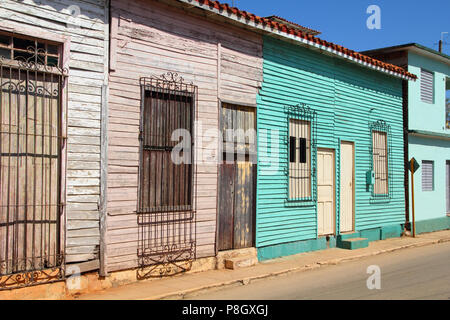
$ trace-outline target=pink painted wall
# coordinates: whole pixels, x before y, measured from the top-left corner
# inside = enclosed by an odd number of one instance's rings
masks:
[[[209,129],[218,130],[219,99],[238,104],[256,104],[257,91],[262,81],[262,38],[258,34],[229,25],[209,20],[172,6],[151,0],[112,0],[112,42],[110,82],[109,95],[108,154],[107,257],[106,263],[108,272],[137,267],[138,228],[136,215],[138,191],[139,145],[138,139],[141,103],[139,81],[141,77],[158,76],[167,72],[176,72],[188,82],[192,81],[198,88],[198,120],[202,122],[201,129],[196,135],[204,137],[202,149],[210,151],[211,158],[198,166],[197,211],[197,258],[215,255],[216,224],[217,212],[217,163],[215,159],[218,152],[217,137]]]

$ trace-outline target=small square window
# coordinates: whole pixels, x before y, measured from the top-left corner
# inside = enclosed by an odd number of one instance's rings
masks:
[[[420,92],[421,100],[424,102],[432,104],[434,103],[434,73],[423,69],[421,69],[420,82]]]
[[[422,162],[422,191],[433,191],[434,189],[434,161],[424,160]]]

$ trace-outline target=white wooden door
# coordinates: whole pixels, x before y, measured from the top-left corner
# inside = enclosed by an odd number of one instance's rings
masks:
[[[350,142],[341,142],[340,167],[340,232],[349,232],[354,230],[354,157],[354,144]]]
[[[334,151],[325,149],[319,149],[318,152],[317,164],[318,196],[318,236],[333,234],[335,233],[335,180],[334,178],[335,174],[334,163],[335,165],[334,156]]]

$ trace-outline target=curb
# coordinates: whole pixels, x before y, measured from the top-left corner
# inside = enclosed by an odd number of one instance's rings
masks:
[[[184,299],[187,295],[198,292],[205,291],[219,287],[229,287],[237,285],[247,285],[256,280],[275,278],[279,276],[284,275],[317,269],[323,266],[332,265],[336,265],[345,262],[356,260],[363,258],[396,251],[403,249],[418,247],[441,243],[450,242],[450,238],[442,238],[438,239],[426,240],[420,243],[407,244],[401,246],[377,251],[370,253],[363,254],[355,256],[329,260],[330,261],[321,261],[308,265],[304,265],[283,270],[245,278],[222,282],[201,287],[178,291],[171,293],[154,296],[140,299],[141,300],[160,300],[165,299],[167,300]]]

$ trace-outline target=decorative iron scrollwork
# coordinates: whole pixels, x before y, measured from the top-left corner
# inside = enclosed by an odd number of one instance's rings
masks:
[[[197,97],[197,88],[192,82],[188,83],[178,73],[168,72],[158,76],[140,79],[142,94],[140,135],[140,171],[139,198],[137,212],[138,234],[138,246],[137,253],[138,263],[137,278],[142,279],[172,275],[190,270],[196,253],[196,177],[197,171],[192,152],[189,161],[181,165],[170,163],[171,153],[175,144],[171,139],[172,130],[182,129],[187,130],[193,138],[195,130],[194,126]],[[155,160],[158,156],[158,163],[165,161],[155,169],[150,161],[144,161],[144,157]],[[155,189],[155,194],[149,192]],[[153,121],[149,121],[150,114]],[[155,125],[156,121],[162,125]]]
[[[180,248],[177,244],[166,246],[159,252],[154,251],[147,254],[141,254],[139,257],[139,267],[137,271],[137,279],[141,280],[149,278],[171,276],[176,274],[185,272],[190,270],[192,266],[192,262],[195,257],[195,242],[191,242],[189,247]]]
[[[65,270],[64,255],[53,256],[54,261],[51,263],[44,259],[37,258],[31,259],[22,259],[18,261],[2,261],[0,264],[0,290],[12,289],[36,285],[48,283],[63,280],[65,277]],[[12,265],[17,270],[23,270],[12,273],[8,272]]]
[[[2,139],[5,143],[0,144],[0,158],[10,159],[3,169],[12,177],[0,190],[0,205],[6,214],[0,216],[1,237],[0,241],[5,245],[0,256],[0,290],[17,288],[58,281],[65,279],[65,241],[58,235],[61,224],[59,209],[63,207],[58,196],[61,192],[61,184],[60,147],[64,141],[58,133],[61,126],[62,94],[68,70],[42,63],[37,56],[44,54],[42,50],[34,47],[28,47],[25,55],[11,59],[0,56],[0,91],[6,99],[0,99],[1,110],[9,110],[2,116]],[[19,165],[13,166],[15,162],[34,163],[37,158],[47,170],[40,171],[34,166],[19,170]],[[33,200],[20,195],[28,193],[26,187],[19,192],[19,181],[23,181],[24,185],[31,185],[34,176],[34,195]],[[41,172],[41,176],[55,177],[55,180],[43,180],[41,189],[36,183],[37,172]],[[34,141],[34,148],[30,149],[30,145],[19,148],[20,137],[26,137],[26,141]],[[37,206],[45,209],[46,214],[33,214],[33,218],[26,213],[28,209],[38,212]],[[17,192],[15,201],[5,201],[10,191]],[[10,141],[16,141],[15,149]],[[39,193],[45,189],[45,196]],[[25,212],[21,217],[17,212]],[[38,141],[42,148],[38,149]],[[14,177],[12,172],[17,172]],[[41,231],[37,231],[38,225]]]
[[[19,69],[26,71],[30,71],[51,73],[55,73],[59,74],[63,76],[67,76],[70,71],[66,68],[62,68],[57,65],[46,64],[41,61],[40,60],[43,55],[45,55],[45,50],[41,48],[37,48],[32,46],[28,46],[26,52],[29,56],[27,57],[19,56],[10,61],[17,61],[17,65]],[[0,66],[8,65],[6,57],[0,56]]]
[[[152,87],[158,89],[170,90],[175,91],[182,92],[195,93],[196,89],[196,86],[194,86],[192,81],[187,83],[184,78],[177,73],[173,72],[167,72],[158,76],[154,76],[149,78],[144,77],[140,79],[140,84],[146,88]]]

